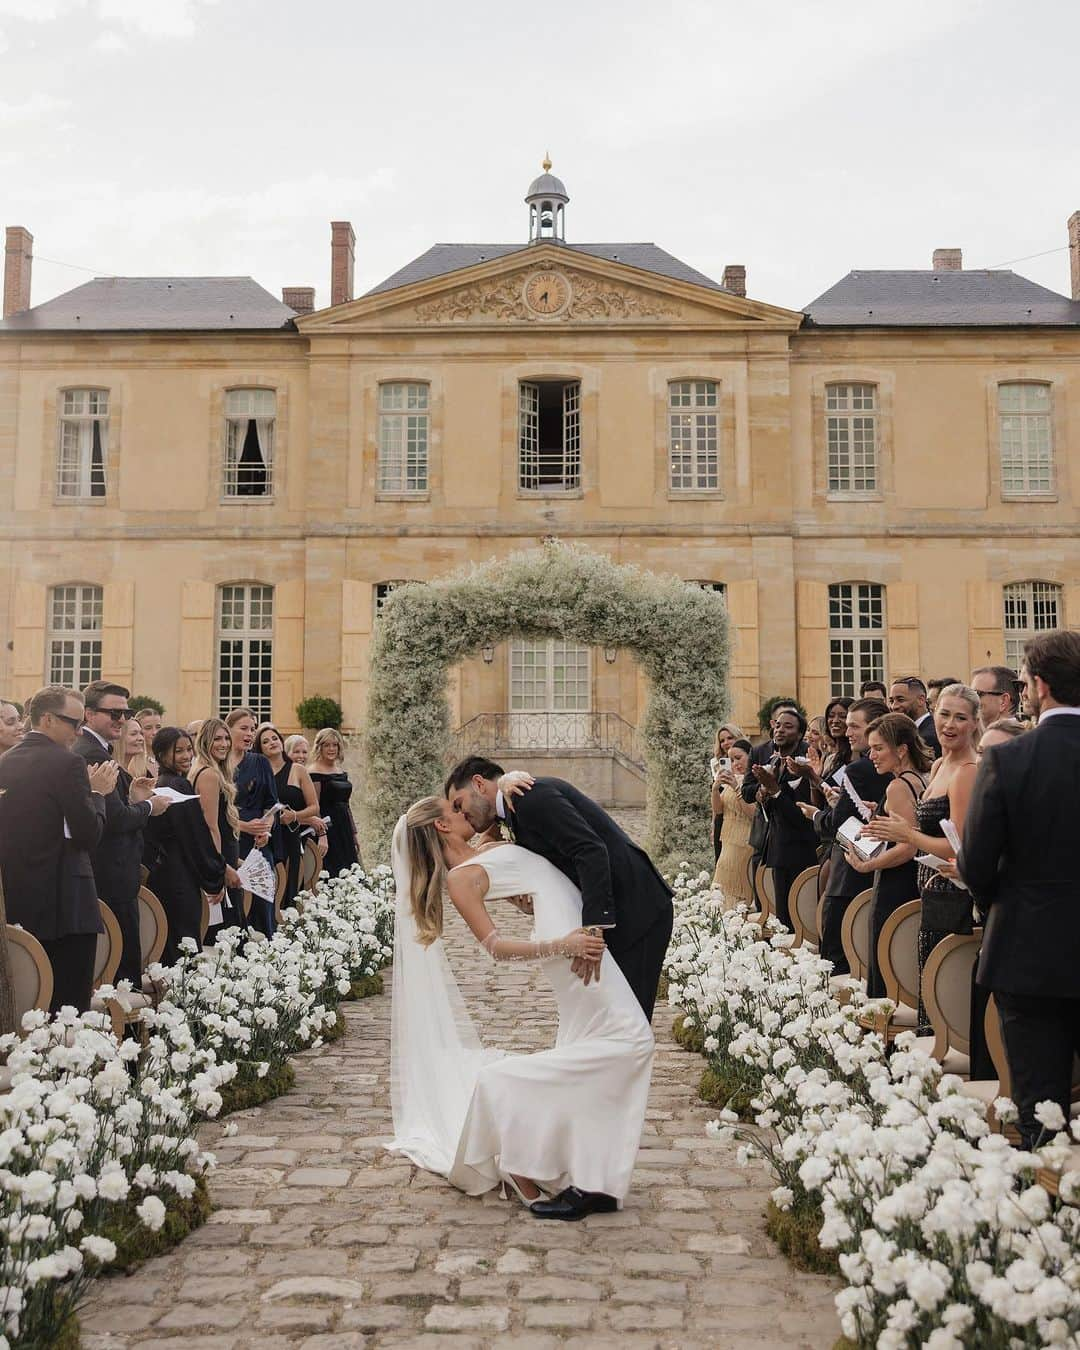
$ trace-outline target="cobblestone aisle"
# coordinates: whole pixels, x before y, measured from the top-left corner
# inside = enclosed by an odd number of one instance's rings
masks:
[[[567,1342],[584,1347],[797,1347],[825,1350],[838,1336],[830,1280],[795,1273],[763,1234],[766,1178],[737,1167],[729,1150],[712,1144],[702,1133],[709,1111],[694,1096],[702,1061],[673,1045],[668,1010],[657,1012],[658,1050],[648,1118],[635,1185],[624,1212],[573,1224],[541,1223],[515,1203],[469,1199],[378,1147],[390,1128],[388,1081],[389,995],[346,1006],[347,1039],[298,1058],[296,1090],[263,1108],[238,1114],[239,1135],[226,1140],[218,1123],[205,1127],[204,1142],[221,1160],[210,1187],[217,1209],[206,1227],[131,1277],[100,1282],[82,1320],[85,1350],[238,1348],[340,1350],[413,1344],[544,1349]],[[494,968],[460,928],[451,935],[451,959],[486,1039],[517,1051],[543,1047],[553,1039],[554,1005],[538,971],[513,964]]]

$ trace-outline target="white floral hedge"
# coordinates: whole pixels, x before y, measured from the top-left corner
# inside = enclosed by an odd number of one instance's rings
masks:
[[[577,547],[553,543],[469,568],[439,581],[402,585],[387,598],[375,627],[365,745],[365,844],[373,856],[386,856],[393,827],[404,807],[417,798],[442,789],[450,728],[446,689],[449,667],[483,648],[512,636],[561,636],[594,646],[629,649],[649,679],[649,701],[642,728],[647,764],[649,849],[658,863],[674,869],[682,858],[703,858],[708,845],[707,762],[716,728],[727,714],[728,631],[723,599],[673,576],[660,576]]]
[[[858,1006],[840,1007],[829,992],[830,964],[806,947],[788,951],[781,935],[763,931],[740,910],[723,913],[722,897],[702,876],[677,878],[676,925],[667,965],[670,1001],[700,1035],[714,1078],[749,1103],[757,1130],[740,1130],[736,1111],[724,1110],[708,1131],[719,1138],[752,1137],[740,1153],[763,1152],[779,1184],[771,1197],[781,1212],[815,1220],[820,1248],[836,1253],[845,1286],[836,1300],[845,1336],[860,1346],[897,1350],[1080,1345],[1080,1173],[1067,1170],[1071,1140],[1059,1108],[1048,1103],[1038,1108],[1047,1142],[1034,1153],[1014,1149],[988,1125],[986,1108],[904,1034],[889,1057],[880,1037],[858,1027]],[[1034,1179],[1040,1167],[1062,1172],[1058,1197],[1051,1197]],[[1012,1104],[1001,1098],[993,1105],[999,1121],[1016,1114]]]
[[[56,1345],[95,1272],[115,1261],[118,1224],[158,1231],[176,1202],[189,1199],[214,1157],[200,1150],[195,1134],[200,1118],[216,1116],[229,1089],[246,1076],[256,1081],[281,1068],[292,1053],[314,1044],[336,1023],[337,1005],[356,981],[376,973],[392,955],[393,896],[388,868],[367,875],[358,867],[331,881],[325,875],[316,896],[303,895],[303,910],[289,910],[271,941],[254,934],[242,947],[230,933],[200,957],[189,955],[173,968],[150,968],[165,993],[157,1007],[142,1012],[147,1041],[114,1039],[104,1015],[28,1013],[23,1037],[0,1037],[0,1057],[13,1079],[0,1097],[0,1350],[35,1350]]]

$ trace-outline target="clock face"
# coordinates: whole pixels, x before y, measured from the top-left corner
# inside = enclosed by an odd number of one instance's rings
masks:
[[[568,281],[561,274],[551,271],[536,272],[526,280],[524,291],[525,302],[532,311],[541,316],[550,316],[560,313],[569,302],[571,293]]]

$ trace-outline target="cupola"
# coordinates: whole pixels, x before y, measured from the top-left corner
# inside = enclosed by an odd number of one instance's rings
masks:
[[[545,242],[565,243],[565,226],[564,209],[569,200],[564,184],[559,178],[551,174],[552,163],[548,154],[542,164],[544,172],[533,181],[524,200],[529,207],[529,244]]]

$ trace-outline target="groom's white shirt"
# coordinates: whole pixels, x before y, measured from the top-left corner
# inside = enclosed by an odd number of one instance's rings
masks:
[[[505,821],[507,817],[506,805],[504,795],[501,789],[497,791],[495,807],[498,818]]]

